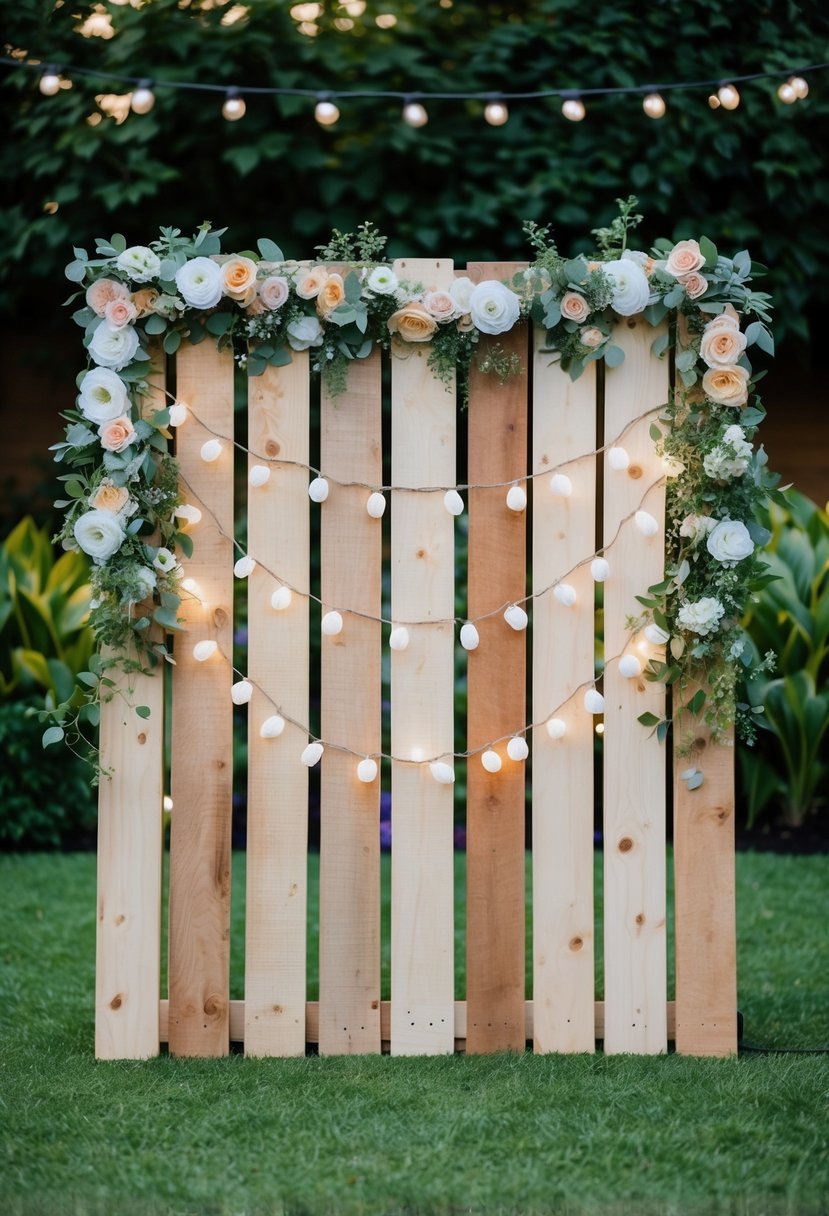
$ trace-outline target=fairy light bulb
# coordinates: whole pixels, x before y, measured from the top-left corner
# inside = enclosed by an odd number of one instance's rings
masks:
[[[48,66],[40,77],[38,84],[39,89],[42,95],[47,96],[54,96],[60,91],[61,83],[60,78],[55,69]]]
[[[447,491],[444,497],[444,505],[446,509],[451,515],[458,516],[462,514],[464,510],[464,502],[457,490],[453,489]]]
[[[382,518],[386,509],[386,500],[384,495],[379,492],[374,492],[369,497],[366,504],[366,511],[371,518],[378,519]]]
[[[610,571],[609,563],[604,557],[595,558],[591,563],[591,574],[595,582],[602,583],[608,578]]]
[[[256,563],[254,559],[247,554],[237,560],[234,566],[234,574],[236,578],[243,579],[248,578],[256,567]]]
[[[193,658],[197,661],[202,662],[206,661],[214,655],[218,649],[218,643],[212,639],[203,640],[195,644],[192,651]]]
[[[181,585],[182,589],[190,594],[195,596],[198,591],[198,583],[193,577],[185,577],[182,581]]]
[[[455,779],[455,772],[451,765],[442,761],[436,761],[429,764],[431,774],[435,781],[443,785],[450,785],[454,783]]]
[[[269,481],[271,474],[271,470],[266,466],[258,464],[251,467],[248,476],[249,485],[253,488],[258,488],[265,485]]]
[[[628,469],[630,465],[630,458],[629,454],[625,448],[620,446],[612,446],[607,453],[608,466],[615,471],[624,471]]]
[[[315,107],[314,116],[318,124],[322,126],[331,126],[337,123],[340,117],[340,112],[338,108],[331,100],[319,99]]]
[[[720,105],[727,110],[734,110],[740,105],[740,94],[734,85],[730,84],[724,84],[717,90],[717,95]]]
[[[378,767],[376,761],[370,757],[366,757],[357,764],[356,769],[357,776],[360,782],[367,784],[373,783],[376,779],[378,771]]]
[[[285,720],[282,716],[277,714],[269,717],[265,719],[260,728],[260,737],[267,739],[279,737],[284,731],[286,725]]]
[[[402,113],[403,121],[412,128],[420,128],[428,123],[428,114],[423,104],[419,102],[408,100],[404,105]]]
[[[654,623],[646,626],[643,632],[646,639],[650,644],[657,646],[666,644],[670,637],[669,633]]]
[[[470,622],[466,622],[461,628],[460,633],[460,642],[462,647],[467,651],[471,651],[477,649],[480,643],[480,638],[479,633],[475,625]]]
[[[798,99],[798,95],[790,82],[784,82],[777,88],[777,95],[780,101],[788,105],[794,104]]]
[[[529,748],[525,739],[520,736],[515,736],[508,741],[507,746],[507,753],[510,759],[516,762],[521,762],[527,759],[529,752]]]
[[[567,730],[567,726],[564,720],[556,717],[548,719],[546,726],[546,730],[550,738],[555,740],[563,738]]]
[[[798,99],[805,99],[809,93],[809,86],[807,82],[803,77],[797,76],[792,76],[788,82],[795,92]]]
[[[594,715],[603,713],[604,709],[604,700],[603,696],[596,688],[586,690],[583,701],[585,710],[590,714]]]
[[[553,594],[558,603],[566,607],[571,607],[576,603],[577,595],[575,588],[571,585],[566,583],[560,583],[553,588]]]
[[[312,742],[305,747],[302,752],[300,757],[301,763],[310,768],[315,766],[320,760],[324,752],[324,746],[318,742]]]
[[[660,94],[654,92],[646,95],[643,100],[643,109],[646,115],[653,119],[657,119],[663,117],[666,111],[666,105],[664,100]]]
[[[283,586],[273,592],[271,599],[271,604],[272,608],[278,611],[282,611],[288,608],[292,601],[292,592],[289,587]]]
[[[653,537],[659,530],[659,524],[655,517],[648,512],[643,510],[637,510],[634,517],[636,527],[644,537]]]
[[[162,806],[165,813],[171,813],[174,808],[173,798],[168,795],[164,795],[163,800]]]
[[[328,498],[330,490],[328,481],[322,477],[316,477],[310,483],[308,489],[308,493],[311,500],[317,503],[322,503]]]
[[[155,103],[155,95],[152,90],[151,81],[147,80],[141,80],[132,94],[130,104],[132,111],[137,114],[144,115],[151,111]]]
[[[719,108],[721,104],[719,98],[716,94],[712,94],[708,96],[708,101],[709,107],[713,110]]]
[[[515,485],[508,490],[506,497],[506,504],[509,509],[516,513],[521,513],[526,509],[527,503],[527,498],[526,493],[521,486]]]
[[[573,492],[573,487],[571,479],[565,474],[561,473],[555,473],[550,480],[550,489],[552,494],[557,497],[566,498],[570,497]]]
[[[194,526],[200,522],[202,518],[202,511],[194,505],[185,503],[175,508],[173,512],[174,516],[184,521],[185,524]]]
[[[581,99],[574,97],[567,97],[562,104],[562,113],[565,118],[573,122],[578,122],[583,120],[586,115],[586,109]]]
[[[322,617],[321,626],[321,631],[324,636],[335,636],[341,633],[343,629],[343,616],[337,611],[329,611]]]
[[[252,697],[254,689],[252,684],[248,681],[244,679],[234,683],[231,687],[231,698],[234,704],[238,706],[244,705],[250,701]]]
[[[404,626],[399,626],[392,629],[389,639],[389,645],[390,649],[400,652],[408,648],[410,641],[410,637],[408,629]]]
[[[518,632],[526,629],[528,625],[528,617],[524,609],[517,605],[510,605],[503,614],[506,622],[512,629]]]
[[[174,428],[181,426],[186,422],[189,414],[189,409],[186,403],[177,401],[169,408],[169,425]]]
[[[600,737],[604,735],[605,731],[605,726],[603,722],[600,722],[595,724],[594,730],[596,735]]]
[[[223,450],[223,444],[217,439],[211,439],[204,443],[200,450],[200,458],[206,463],[212,463],[218,460]]]
[[[481,756],[481,763],[484,769],[489,773],[494,774],[500,771],[502,767],[502,761],[497,752],[492,749],[486,749]]]
[[[485,121],[492,126],[502,126],[508,121],[509,115],[508,107],[503,102],[492,100],[486,106],[484,112]]]
[[[246,104],[244,100],[240,95],[238,89],[232,88],[227,90],[224,103],[222,107],[222,114],[225,119],[230,122],[238,121],[243,118],[246,112]]]
[[[623,656],[619,661],[618,669],[621,676],[630,679],[641,675],[642,669],[640,660],[634,655],[628,654]]]

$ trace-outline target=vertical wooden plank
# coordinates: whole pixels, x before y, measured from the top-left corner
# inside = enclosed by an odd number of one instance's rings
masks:
[[[478,755],[469,760],[467,782],[467,1051],[471,1053],[524,1049],[525,849],[525,765],[511,761],[502,742],[497,749],[504,765],[497,775],[485,771]],[[513,631],[499,612],[478,624],[480,644],[468,659],[468,749],[476,749],[503,735],[520,733],[525,724],[526,633]],[[507,488],[469,490],[469,618],[479,617],[525,597],[525,514],[512,512],[506,505]],[[468,422],[469,484],[515,481],[525,484],[527,461],[527,370],[501,385],[496,378],[471,369]],[[481,351],[494,344],[519,356],[526,369],[528,335],[523,323],[504,335],[481,341]],[[467,268],[471,279],[509,279],[518,267],[508,263],[474,263]]]
[[[454,1049],[453,787],[436,783],[427,766],[392,763],[392,879],[391,1052],[397,1055],[451,1053]],[[410,641],[405,651],[391,651],[391,748],[393,755],[412,759],[442,756],[453,762],[454,643],[454,613],[454,522],[444,505],[442,492],[418,495],[396,490],[392,497],[391,611],[394,622],[437,620],[441,624],[409,626]],[[429,346],[399,344],[392,349],[392,482],[396,487],[451,486],[455,483],[456,396],[428,370]],[[431,289],[446,288],[454,278],[452,260],[396,261],[395,270],[400,278],[422,282]]]
[[[304,1055],[305,1045],[308,770],[298,759],[308,739],[296,724],[309,721],[309,598],[310,557],[308,475],[306,469],[279,462],[309,463],[309,370],[307,353],[296,353],[288,366],[266,369],[264,375],[249,380],[249,468],[268,467],[271,475],[265,485],[248,485],[248,551],[258,564],[248,580],[248,674],[255,688],[249,708],[245,994],[245,1050],[247,1055]],[[262,722],[280,711],[290,718],[279,737],[262,738]],[[271,596],[286,584],[294,590],[288,608],[275,610]]]
[[[534,1049],[538,1052],[595,1050],[593,893],[594,749],[593,721],[583,708],[584,685],[594,674],[594,583],[589,562],[595,550],[596,434],[596,365],[589,365],[581,378],[574,383],[544,349],[544,331],[536,331],[533,382],[533,593],[533,721],[541,724],[533,731],[533,977]],[[576,604],[564,607],[548,589],[559,581],[571,585],[577,594]],[[569,497],[550,489],[553,476],[569,478],[573,490]],[[552,739],[544,724],[553,717],[565,723],[566,735]]]
[[[664,469],[648,433],[651,420],[668,399],[668,365],[652,356],[650,346],[659,332],[639,318],[619,322],[613,340],[626,351],[623,365],[605,372],[605,444],[615,441],[630,454],[630,466],[621,472],[604,463],[604,535],[610,574],[605,584],[604,880],[605,964],[605,1052],[653,1053],[667,1050],[666,998],[665,787],[665,748],[637,722],[642,712],[664,715],[664,688],[641,677],[625,678],[619,673],[619,657],[624,651],[645,660],[629,639],[624,620],[642,611],[635,597],[664,577]],[[642,508],[659,521],[656,534],[646,538],[629,515]],[[632,422],[650,410],[652,415]]]
[[[375,350],[368,358],[350,365],[347,391],[332,400],[323,385],[321,409],[321,468],[331,480],[329,497],[322,507],[321,549],[323,614],[334,609],[343,615],[343,632],[322,639],[322,696],[321,727],[323,740],[367,755],[380,751],[381,633],[379,621],[356,615],[381,616],[381,523],[366,513],[369,490],[336,483],[355,480],[372,485],[382,485],[381,370],[379,352]],[[357,758],[330,745],[322,758],[320,889],[320,1054],[355,1054],[380,1051],[380,913],[379,830],[380,778],[367,785],[356,778]]]
[[[169,948],[170,1052],[188,1056],[219,1056],[228,1052],[230,845],[232,801],[232,704],[230,699],[232,646],[233,560],[233,355],[206,343],[198,346],[183,344],[177,355],[177,397],[190,406],[191,416],[176,434],[184,497],[203,511],[202,521],[193,529],[194,554],[185,564],[185,575],[195,581],[195,593],[181,604],[187,631],[176,639],[173,687],[172,770],[173,810],[170,851]],[[216,434],[226,437],[218,460],[207,464],[200,456],[202,445]],[[195,642],[215,639],[219,650],[204,663],[192,656]]]
[[[160,1047],[159,1014],[161,945],[162,829],[165,664],[150,675],[120,673],[115,677],[119,687],[110,700],[101,703],[100,764],[114,774],[99,785],[98,813],[96,984],[96,1057],[104,1059],[146,1058],[158,1054]],[[142,413],[149,414],[165,406],[165,357],[157,340],[151,345],[152,369],[149,394],[142,401]],[[145,720],[136,715],[135,706],[148,705],[151,714]]]
[[[679,739],[690,738],[694,742],[692,754],[674,758],[674,858],[675,880],[676,1017],[676,1051],[682,1054],[712,1056],[734,1055],[737,1050],[736,919],[734,836],[734,763],[733,730],[725,744],[711,744],[709,730],[698,720],[685,715],[681,721]],[[704,771],[704,784],[691,791],[679,775],[688,767],[698,767]],[[685,690],[686,701],[695,689]]]

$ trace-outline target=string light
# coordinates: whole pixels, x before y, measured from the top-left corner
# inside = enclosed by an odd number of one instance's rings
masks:
[[[200,450],[200,458],[206,463],[212,463],[218,460],[223,450],[223,446],[221,442],[215,438],[207,441],[203,444]]]
[[[312,742],[305,747],[301,754],[300,759],[303,764],[310,768],[315,766],[320,760],[324,752],[324,747],[322,743],[318,742]]]
[[[238,706],[246,704],[250,701],[254,691],[253,686],[248,680],[244,679],[231,684],[231,698],[234,704]]]
[[[663,629],[654,623],[646,626],[643,632],[647,641],[653,645],[663,645],[668,642],[670,635]]]
[[[464,510],[464,501],[456,489],[449,489],[444,496],[444,506],[449,513],[455,516],[460,516]]]
[[[571,496],[573,492],[573,487],[571,479],[565,474],[561,473],[555,473],[550,480],[550,489],[552,494],[558,497],[567,498]]]
[[[597,557],[591,563],[591,574],[595,582],[602,583],[608,578],[610,571],[609,563],[605,558]]]
[[[410,100],[407,100],[403,106],[402,115],[403,121],[413,128],[420,128],[428,123],[428,114],[422,103]]]
[[[322,617],[321,626],[321,631],[324,636],[337,636],[343,631],[343,616],[337,611],[329,611]]]
[[[716,109],[720,107],[720,102],[719,98],[716,93],[709,95],[708,102],[710,109]]]
[[[784,82],[777,88],[777,95],[781,102],[785,104],[794,104],[798,99],[798,95],[790,82]]]
[[[578,122],[583,120],[586,115],[586,109],[580,98],[572,96],[565,98],[562,105],[562,113],[565,118],[573,122]]]
[[[251,487],[256,488],[263,486],[269,481],[271,475],[271,471],[267,466],[261,465],[253,465],[249,471],[248,480]]]
[[[618,669],[620,674],[626,678],[634,678],[641,675],[642,669],[640,661],[635,655],[627,654],[622,657],[619,661]]]
[[[615,471],[623,471],[628,469],[630,464],[630,458],[626,448],[619,446],[615,446],[610,448],[607,454],[608,466]]]
[[[594,729],[596,735],[601,737],[605,732],[605,726],[603,722],[600,722],[595,725]]]
[[[234,576],[240,579],[247,579],[256,567],[256,561],[251,557],[246,555],[237,560],[234,566]]]
[[[316,477],[310,483],[308,489],[308,493],[311,500],[317,503],[323,503],[328,498],[330,490],[328,481],[322,477]]]
[[[525,761],[529,754],[529,748],[525,739],[520,736],[515,736],[507,742],[507,754],[513,761],[518,762]]]
[[[798,99],[805,99],[809,93],[809,86],[806,80],[800,76],[792,76],[788,82],[794,90]]]
[[[152,81],[144,79],[140,81],[137,87],[133,92],[131,97],[130,106],[133,112],[140,115],[145,115],[151,111],[155,103],[155,96],[151,87]]]
[[[175,429],[185,423],[189,414],[189,409],[186,403],[177,401],[169,408],[169,425]]]
[[[54,96],[60,91],[61,85],[61,78],[53,67],[47,67],[40,77],[38,84],[39,91],[45,96]]]
[[[192,651],[193,658],[197,661],[202,662],[206,661],[212,657],[218,650],[218,643],[212,639],[206,639],[195,644]]]
[[[162,805],[164,813],[172,813],[174,806],[173,799],[168,795],[164,795]]]
[[[500,771],[502,767],[502,759],[494,749],[488,749],[482,753],[480,758],[483,768],[489,773],[494,774]]]
[[[571,585],[566,583],[561,583],[554,587],[553,592],[554,597],[562,606],[571,607],[576,603],[577,595],[575,588]]]
[[[371,518],[378,519],[382,518],[386,509],[386,500],[383,494],[378,492],[374,492],[370,496],[366,504],[366,511]]]
[[[272,608],[278,611],[283,611],[289,607],[293,598],[291,588],[283,586],[273,592],[271,599],[271,604]]]
[[[546,730],[548,735],[551,739],[556,740],[563,738],[567,731],[567,726],[565,721],[561,718],[553,717],[548,720],[546,724]]]
[[[194,526],[200,522],[202,518],[202,511],[194,505],[185,503],[175,508],[173,512],[174,516],[184,521],[186,524]]]
[[[659,530],[659,524],[655,517],[648,512],[643,510],[637,510],[634,517],[636,526],[642,535],[646,537],[653,537]]]
[[[370,757],[367,757],[359,762],[356,769],[357,777],[362,783],[369,784],[373,783],[376,779],[378,771],[378,767],[376,761]]]
[[[406,650],[410,643],[410,637],[408,629],[403,626],[398,626],[392,630],[389,639],[389,645],[390,649],[400,652]]]
[[[475,625],[470,622],[466,622],[461,628],[460,633],[460,642],[462,647],[467,651],[471,651],[478,648],[480,641],[479,633]]]
[[[238,89],[232,88],[227,90],[224,103],[222,107],[222,114],[225,119],[230,122],[237,121],[244,117],[246,110],[246,104],[244,100],[240,95]]]
[[[455,773],[452,766],[442,761],[430,762],[430,768],[431,774],[435,781],[443,785],[450,785],[454,783],[455,779]]]
[[[521,486],[515,485],[508,490],[506,497],[506,505],[512,512],[521,513],[526,509],[527,503],[527,498],[526,493]]]
[[[720,86],[717,92],[717,97],[720,104],[723,108],[730,111],[736,109],[740,103],[740,94],[733,84],[728,83]]]
[[[508,107],[502,101],[489,101],[485,107],[484,114],[485,121],[492,126],[502,126],[508,121],[509,115]]]
[[[196,596],[199,588],[197,581],[191,577],[185,577],[182,581],[181,585],[183,590],[184,590],[190,594]]]
[[[509,606],[503,614],[504,619],[511,628],[517,632],[526,629],[528,625],[528,616],[524,609],[515,604]]]
[[[265,719],[260,728],[260,737],[268,739],[279,737],[284,731],[286,725],[285,720],[281,715],[275,714]]]
[[[321,99],[317,101],[314,113],[314,116],[318,124],[328,127],[336,124],[340,117],[340,112],[338,108],[332,101]]]
[[[666,111],[666,104],[660,93],[648,93],[643,100],[643,109],[646,115],[654,119],[662,118]]]
[[[587,712],[593,715],[603,713],[604,709],[604,699],[602,694],[594,688],[586,690],[583,701],[584,707]]]

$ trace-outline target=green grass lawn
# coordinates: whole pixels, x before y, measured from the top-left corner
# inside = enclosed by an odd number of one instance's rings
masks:
[[[3,1043],[0,1082],[1,1159],[0,1210],[13,1216],[96,1213],[207,1213],[217,1216],[317,1213],[608,1213],[629,1216],[775,1216],[825,1213],[829,1206],[829,1156],[826,1145],[829,1056],[747,1055],[728,1061],[516,1055],[442,1059],[338,1058],[279,1061],[181,1061],[165,1057],[146,1063],[97,1063],[93,1058],[95,859],[90,855],[0,858],[4,913],[0,930]],[[749,1042],[807,1046],[829,1042],[829,939],[825,928],[829,857],[738,856],[740,1002]],[[234,860],[233,990],[241,996],[244,857]],[[312,906],[317,882],[312,858]]]

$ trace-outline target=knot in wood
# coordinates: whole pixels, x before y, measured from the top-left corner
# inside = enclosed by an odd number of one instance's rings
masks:
[[[210,1017],[217,1016],[222,1013],[223,1003],[221,997],[215,994],[210,994],[204,1002],[203,1010],[204,1014]]]
[[[222,627],[227,623],[229,619],[227,611],[221,607],[217,607],[213,613],[213,618],[214,624],[218,627]]]
[[[265,447],[265,454],[270,457],[276,457],[281,450],[280,444],[272,439],[266,442]]]
[[[137,741],[139,745],[144,745],[147,740],[146,733],[142,732],[137,735]]]
[[[641,478],[643,474],[643,470],[641,466],[636,464],[631,464],[628,469],[628,474],[630,478],[637,480]]]
[[[121,1007],[123,998],[122,998],[121,994],[116,994],[113,998],[110,1003],[110,1009],[116,1010]]]
[[[635,923],[639,926],[643,925],[646,919],[644,913],[639,913],[635,918]]]
[[[618,847],[621,852],[629,852],[633,847],[634,843],[632,839],[626,836],[619,841]]]
[[[584,943],[582,937],[578,936],[574,936],[569,943],[570,950],[576,952],[582,949]]]

